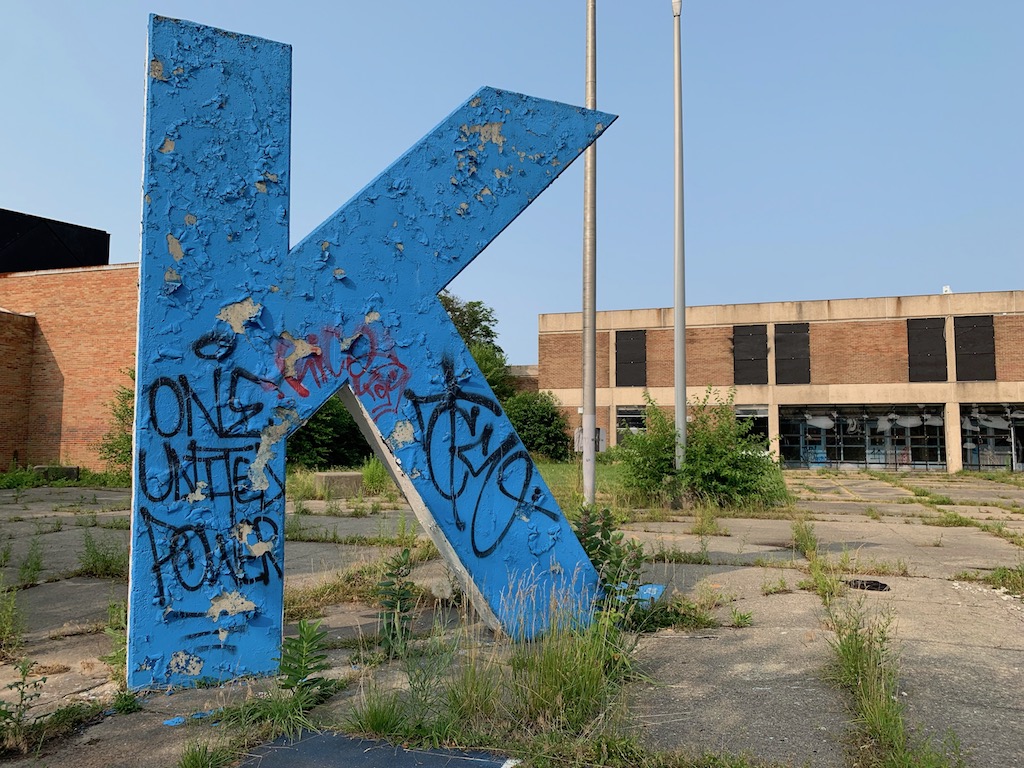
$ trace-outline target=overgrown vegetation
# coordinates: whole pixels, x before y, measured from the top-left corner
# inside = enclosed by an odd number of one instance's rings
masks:
[[[127,635],[127,601],[121,600],[113,600],[108,603],[108,619],[106,624],[103,628],[103,632],[111,640],[111,652],[99,658],[111,669],[111,679],[118,687],[119,692],[126,693]],[[120,705],[125,708],[125,702]]]
[[[828,618],[836,636],[830,641],[834,657],[829,668],[830,680],[851,693],[859,739],[854,748],[858,765],[882,768],[909,766],[924,768],[950,768],[963,766],[964,762],[956,735],[949,731],[943,744],[937,745],[932,740],[910,732],[904,720],[904,708],[899,689],[898,655],[893,646],[891,613],[869,616],[863,603],[846,601],[829,607]]]
[[[681,493],[702,504],[725,507],[772,506],[786,503],[789,499],[780,467],[762,437],[751,433],[753,421],[735,417],[733,391],[724,399],[709,387],[702,399],[690,404],[686,447],[681,470],[675,470],[675,453],[678,436],[673,422],[646,392],[645,431],[624,434],[617,453],[626,469],[623,481],[626,488],[636,491],[645,501],[663,504]]]
[[[414,585],[409,579],[412,568],[410,550],[406,548],[399,553],[386,560],[383,575],[376,588],[377,594],[381,609],[380,618],[380,641],[382,648],[389,658],[396,658],[406,652],[411,633],[412,612],[416,605],[419,595]]]
[[[311,469],[322,469],[330,467],[359,467],[371,454],[371,449],[356,423],[339,398],[335,396],[328,399],[310,419],[287,439],[286,456],[289,463]]]
[[[665,506],[669,500],[678,495],[680,488],[679,480],[675,468],[675,453],[678,436],[673,422],[645,391],[645,431],[633,433],[624,432],[616,452],[624,467],[622,482],[623,487],[635,493],[646,503],[658,503]]]
[[[233,764],[248,747],[259,742],[271,741],[282,735],[294,739],[304,730],[316,730],[316,725],[310,713],[313,708],[324,701],[344,685],[341,681],[326,678],[321,674],[329,669],[326,651],[326,632],[319,628],[319,622],[313,623],[304,620],[299,622],[296,635],[285,638],[278,658],[280,674],[275,688],[225,708],[219,714],[221,724],[228,729],[217,743],[193,741],[186,745],[178,762],[178,768],[212,768]]]
[[[13,704],[0,698],[0,743],[5,751],[18,751],[24,754],[28,752],[31,742],[30,736],[32,721],[28,716],[33,701],[41,697],[41,689],[46,680],[45,676],[30,680],[33,662],[26,657],[16,667],[19,673],[19,679],[7,685],[6,689],[13,692],[14,698]]]
[[[731,390],[724,399],[709,387],[702,399],[690,404],[686,446],[681,480],[684,490],[698,500],[720,506],[743,506],[753,504],[768,506],[783,504],[789,499],[779,464],[770,453],[765,439],[751,432],[753,420],[736,418],[734,405],[735,391]]]
[[[570,448],[569,425],[557,399],[551,392],[520,392],[512,395],[503,402],[505,412],[527,450],[532,454],[553,461],[564,461],[570,458]]]
[[[31,541],[27,552],[18,569],[18,582],[20,586],[31,586],[37,583],[40,574],[42,570],[42,544],[38,536],[34,536]]]
[[[362,487],[365,494],[371,496],[382,496],[390,490],[394,490],[394,483],[385,465],[375,456],[369,456],[362,465]]]
[[[80,567],[75,571],[75,575],[97,577],[95,578],[127,579],[129,566],[129,550],[124,541],[118,537],[95,540],[88,528],[83,535],[83,548],[78,557]]]
[[[132,382],[131,387],[121,383],[115,389],[113,398],[108,404],[110,412],[110,423],[108,431],[101,439],[97,447],[99,457],[105,461],[109,473],[120,481],[124,486],[130,485],[133,463],[132,447],[133,443],[135,380],[135,368],[122,369],[123,374]]]
[[[4,582],[2,573],[0,576],[0,663],[6,663],[16,658],[21,649],[23,643],[24,623],[24,616],[17,603],[17,590],[7,586]]]

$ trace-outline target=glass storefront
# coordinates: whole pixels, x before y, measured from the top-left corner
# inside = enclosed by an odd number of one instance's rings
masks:
[[[838,406],[816,405],[780,407],[780,451],[783,465],[789,467],[899,470],[903,469],[944,470],[946,465],[943,407],[940,403],[886,406],[848,405]]]
[[[972,404],[961,406],[961,432],[964,469],[980,471],[1024,471],[1024,404]]]

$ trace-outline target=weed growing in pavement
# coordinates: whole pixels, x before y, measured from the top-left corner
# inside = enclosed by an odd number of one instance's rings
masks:
[[[24,617],[17,603],[17,590],[6,586],[0,574],[0,663],[5,663],[14,659],[23,645]]]
[[[217,745],[199,741],[192,741],[187,744],[178,760],[177,768],[226,768],[236,762],[238,758],[237,751],[228,744],[221,744]]]
[[[761,586],[761,594],[767,596],[777,594],[789,593],[792,591],[789,587],[784,577],[780,576],[776,579],[772,580],[766,577]]]
[[[752,612],[745,612],[741,611],[735,607],[731,607],[731,623],[734,628],[741,628],[750,627],[753,622],[753,616]]]
[[[19,567],[18,576],[19,585],[24,586],[30,586],[36,583],[42,570],[42,543],[37,536],[32,538],[29,548]]]
[[[417,603],[418,595],[414,585],[409,579],[412,567],[409,548],[405,549],[386,560],[384,574],[377,586],[377,594],[381,609],[379,618],[381,646],[389,658],[395,658],[405,653],[411,633],[412,612]]]
[[[45,525],[42,521],[37,521],[34,523],[35,535],[40,535],[50,533],[60,532],[63,528],[63,520],[60,518],[55,518]]]
[[[351,601],[373,602],[376,595],[376,588],[384,571],[384,559],[360,563],[338,571],[315,584],[298,587],[294,587],[286,584],[284,592],[284,604],[285,620],[291,622],[306,618],[316,618],[322,616],[327,606]]]
[[[1010,568],[1001,566],[994,569],[991,573],[984,577],[983,581],[993,587],[999,589],[1004,589],[1008,592],[1015,595],[1024,597],[1024,562],[1014,568]]]
[[[809,578],[800,581],[797,585],[799,589],[815,592],[822,600],[827,607],[837,597],[845,593],[846,588],[843,582],[839,577],[841,572],[828,559],[815,556],[810,560],[809,569]]]
[[[129,714],[142,710],[142,706],[139,702],[137,696],[132,691],[120,690],[115,695],[111,707],[117,714]]]
[[[384,495],[389,489],[393,489],[394,485],[388,470],[378,458],[371,456],[362,464],[362,482],[363,492],[369,496],[377,496]]]
[[[976,526],[976,522],[972,519],[952,511],[945,511],[939,515],[932,517],[926,517],[921,520],[923,525],[942,527],[972,527]]]
[[[319,624],[303,620],[299,622],[297,635],[285,638],[279,655],[280,673],[277,687],[271,691],[253,696],[237,704],[224,708],[220,714],[220,722],[225,728],[223,741],[216,744],[195,741],[186,745],[178,761],[179,768],[208,768],[234,764],[249,746],[284,736],[294,739],[304,730],[316,730],[317,726],[310,714],[311,709],[324,701],[344,686],[343,682],[325,678],[320,674],[330,668],[326,652],[326,632],[319,629]]]
[[[321,674],[331,668],[326,651],[327,639],[327,632],[320,629],[320,622],[310,622],[306,620],[299,620],[297,628],[297,635],[284,638],[279,663],[279,675],[278,684],[281,689],[291,692],[293,697],[298,700],[298,705],[307,709],[329,697],[338,687],[337,681],[324,678]]]
[[[9,539],[4,546],[0,550],[0,568],[5,568],[9,564],[12,550],[12,545]]]
[[[793,541],[793,548],[809,560],[813,559],[817,553],[819,543],[812,523],[803,518],[793,520],[791,526]]]
[[[73,575],[125,580],[128,576],[129,558],[129,549],[121,538],[111,538],[100,540],[95,540],[88,529],[83,534],[83,549],[78,558],[80,567],[75,571]]]
[[[932,740],[910,734],[903,718],[904,708],[898,687],[898,655],[893,646],[891,612],[869,618],[863,602],[848,602],[826,605],[829,622],[836,635],[830,642],[834,654],[827,673],[832,681],[852,694],[855,719],[860,737],[857,752],[859,764],[878,767],[915,766],[930,768],[950,768],[964,765],[957,738],[951,731],[941,746],[935,745]]]
[[[706,544],[706,540],[702,539],[700,549],[693,552],[679,549],[675,547],[666,548],[662,545],[655,553],[645,556],[648,561],[656,563],[687,564],[708,565],[712,564]]]
[[[724,526],[720,525],[716,511],[713,507],[705,506],[700,506],[695,511],[695,521],[691,531],[692,534],[703,537],[708,536],[730,536],[729,531]]]
[[[11,703],[0,699],[0,744],[4,751],[18,751],[24,754],[28,752],[30,745],[30,734],[31,722],[28,716],[33,701],[40,697],[42,687],[46,680],[45,676],[31,681],[30,679],[33,662],[27,657],[16,665],[20,678],[7,685],[6,689],[14,693],[15,701]]]
[[[119,691],[126,691],[127,635],[127,601],[109,601],[107,609],[108,616],[107,623],[103,630],[104,634],[110,638],[112,647],[110,653],[98,658],[110,668],[112,681],[117,684]]]

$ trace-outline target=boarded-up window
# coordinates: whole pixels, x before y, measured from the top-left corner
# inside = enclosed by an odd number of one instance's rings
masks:
[[[622,387],[627,386],[645,387],[647,383],[646,360],[646,330],[635,330],[633,331],[616,331],[616,386]]]
[[[996,379],[994,333],[992,316],[978,316],[955,317],[954,322],[957,381],[991,381]]]
[[[738,385],[743,384],[768,384],[767,337],[767,325],[744,325],[733,327],[733,349],[734,383]]]
[[[810,384],[810,363],[809,326],[806,322],[805,323],[779,324],[775,326],[776,384]]]
[[[909,382],[934,382],[947,380],[947,361],[946,357],[945,318],[916,318],[907,320],[909,371]]]

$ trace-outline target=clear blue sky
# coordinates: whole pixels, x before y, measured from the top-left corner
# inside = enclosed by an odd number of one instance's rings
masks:
[[[1019,0],[857,0],[683,0],[688,304],[707,304],[937,293],[945,283],[958,292],[1024,288],[1024,3]],[[0,80],[4,105],[0,127],[0,206],[109,231],[113,263],[138,260],[147,18],[152,11],[290,43],[293,47],[292,241],[299,240],[482,84],[578,104],[584,101],[585,0],[266,2],[4,0],[0,8]],[[672,301],[672,24],[670,0],[598,0],[598,107],[621,116],[599,142],[598,309],[670,306]],[[498,311],[500,340],[513,364],[536,362],[537,314],[579,310],[581,303],[582,165],[580,160],[451,285],[456,294],[488,303]]]

